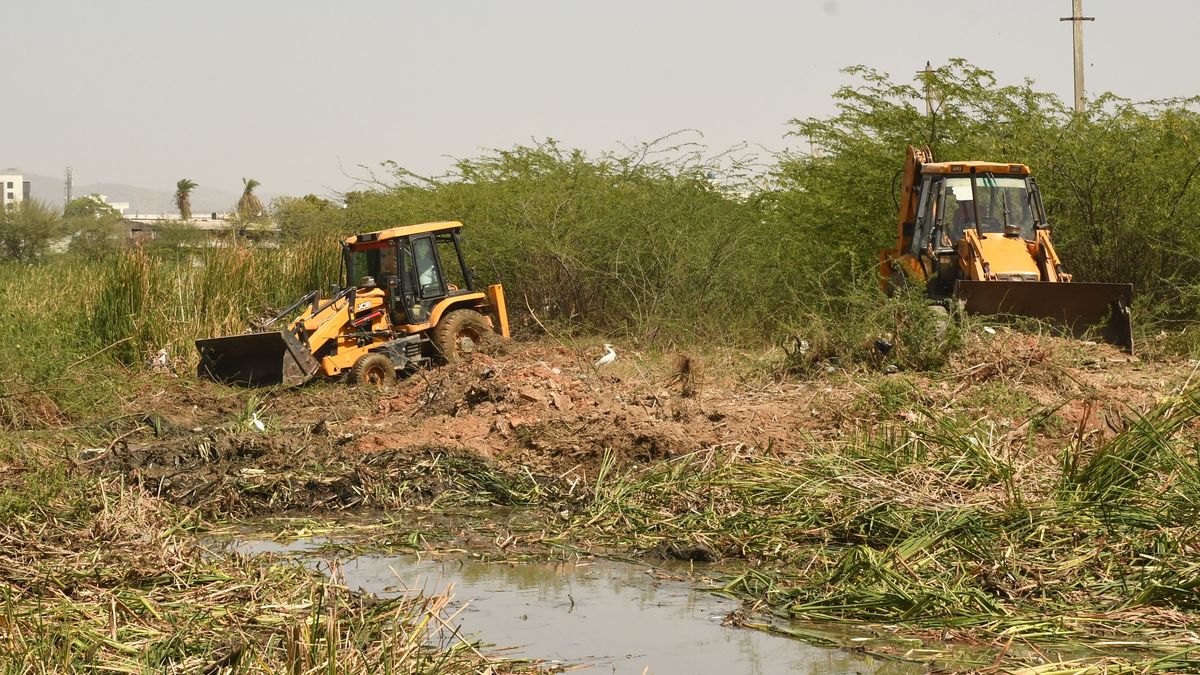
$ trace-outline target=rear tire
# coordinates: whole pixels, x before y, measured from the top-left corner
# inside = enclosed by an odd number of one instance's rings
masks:
[[[495,335],[487,319],[479,312],[469,309],[458,309],[445,314],[431,332],[432,341],[447,363],[458,363],[479,349],[485,340]]]
[[[351,371],[351,380],[354,384],[375,386],[379,387],[396,379],[395,368],[390,358],[380,353],[368,353],[358,359]]]

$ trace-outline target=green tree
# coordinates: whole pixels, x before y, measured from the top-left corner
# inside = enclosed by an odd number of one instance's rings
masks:
[[[63,235],[63,223],[58,213],[43,202],[35,200],[27,200],[16,204],[0,207],[0,254],[4,259],[28,262],[39,258],[48,252],[53,241]]]
[[[192,216],[190,197],[191,192],[198,186],[196,182],[186,178],[180,179],[177,183],[177,189],[174,198],[175,203],[180,213],[180,220],[191,220]]]
[[[65,219],[80,218],[91,218],[95,219],[113,216],[120,217],[120,212],[105,202],[103,197],[97,193],[93,193],[75,198],[65,206],[63,215]]]
[[[121,240],[121,225],[123,218],[119,211],[107,204],[99,194],[89,194],[74,199],[65,207],[63,222],[65,231],[70,237],[69,252],[94,259],[100,259],[117,248]]]
[[[481,157],[458,161],[450,177],[424,178],[393,164],[386,165],[392,176],[374,190],[347,194],[344,221],[359,231],[410,223],[441,220],[462,220],[469,261],[478,268],[481,281],[503,281],[515,315],[534,313],[540,323],[552,322],[562,328],[632,334],[640,337],[700,335],[710,337],[730,331],[729,321],[698,318],[737,315],[745,319],[735,329],[759,335],[766,324],[755,317],[772,302],[749,289],[767,283],[754,277],[770,271],[759,265],[755,247],[769,245],[753,232],[760,216],[754,203],[739,196],[735,169],[725,157],[711,157],[698,145],[670,138],[637,146],[625,152],[590,156],[582,150],[563,148],[553,140],[491,152]]]
[[[271,212],[283,238],[296,239],[316,234],[340,231],[344,225],[341,210],[332,202],[312,194],[301,197],[278,197],[271,202]]]
[[[1191,223],[1200,200],[1199,161],[1200,117],[1192,109],[1195,99],[1137,103],[1109,94],[1093,98],[1085,115],[1077,115],[1055,95],[1037,90],[1031,82],[1000,86],[990,72],[957,59],[910,84],[892,80],[887,74],[860,66],[846,70],[857,82],[834,93],[835,115],[791,121],[792,132],[811,152],[786,154],[775,167],[776,190],[765,198],[773,230],[779,238],[778,257],[787,285],[798,297],[836,291],[838,281],[854,274],[872,274],[881,247],[894,246],[898,180],[907,144],[930,144],[938,161],[978,159],[1029,164],[1042,189],[1056,245],[1068,269],[1080,281],[1131,281],[1143,301],[1164,303],[1196,316],[1196,302],[1174,302],[1178,289],[1200,287],[1200,233]],[[925,114],[924,84],[932,90],[938,103],[932,117]]]

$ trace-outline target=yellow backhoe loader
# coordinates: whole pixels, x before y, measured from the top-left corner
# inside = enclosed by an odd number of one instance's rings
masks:
[[[1132,352],[1131,284],[1077,282],[1065,269],[1054,248],[1038,186],[1026,165],[977,161],[935,162],[929,149],[909,146],[904,167],[896,248],[882,250],[880,270],[884,289],[890,293],[915,282],[922,285],[932,297],[952,299],[959,308],[973,314],[1002,314],[1046,319],[1065,327],[1078,337],[1094,333],[1101,339]]]
[[[216,380],[253,386],[302,384],[317,376],[336,378],[348,375],[353,382],[378,384],[395,377],[397,370],[426,366],[438,361],[455,362],[476,349],[489,334],[509,335],[504,290],[498,283],[479,290],[463,255],[460,238],[462,223],[450,221],[406,226],[347,237],[342,244],[346,286],[325,300],[314,290],[273,318],[260,325],[255,333],[196,340],[200,361],[198,373]],[[265,330],[300,311],[282,330]]]

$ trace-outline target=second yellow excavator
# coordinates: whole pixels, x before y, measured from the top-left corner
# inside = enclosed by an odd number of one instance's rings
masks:
[[[200,358],[198,373],[214,380],[251,386],[300,385],[315,377],[347,378],[356,383],[380,384],[396,377],[396,372],[441,362],[455,362],[472,352],[491,334],[508,337],[509,333],[504,291],[500,283],[480,288],[464,257],[460,240],[461,222],[451,221],[402,226],[350,236],[341,243],[346,285],[325,300],[314,290],[250,333],[196,340]]]
[[[889,292],[918,282],[934,297],[950,298],[967,313],[1016,315],[1045,319],[1064,326],[1080,337],[1094,332],[1098,338],[1132,352],[1131,284],[1078,282],[1067,273],[1052,244],[1050,230],[1037,184],[1026,165],[978,161],[934,162],[930,149],[909,146],[903,171],[896,247],[882,250],[880,270],[884,289]]]

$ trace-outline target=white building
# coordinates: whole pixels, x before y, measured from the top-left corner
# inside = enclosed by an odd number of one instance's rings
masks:
[[[107,195],[97,194],[94,193],[86,196],[98,202],[98,203],[113,209],[122,215],[130,208],[130,202],[113,202],[109,200]]]
[[[18,204],[30,198],[30,182],[23,179],[23,175],[10,168],[8,171],[0,175],[0,207]]]

